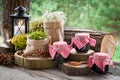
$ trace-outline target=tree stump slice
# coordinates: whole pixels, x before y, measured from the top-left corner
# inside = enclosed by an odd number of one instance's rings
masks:
[[[105,35],[101,44],[101,50],[99,51],[103,52],[108,53],[112,59],[113,55],[114,56],[116,45],[116,41],[114,35],[110,34],[106,35]]]
[[[23,67],[31,69],[42,69],[51,68],[55,68],[56,66],[56,64],[52,58],[48,57],[43,58],[37,57],[29,57],[25,58],[20,55],[19,56],[16,52],[14,56],[15,58],[15,63],[20,66]]]
[[[15,52],[14,58],[15,60],[15,64],[20,65],[18,66],[24,67],[24,58],[16,53]]]
[[[55,61],[54,63],[53,59],[49,58],[34,58],[36,57],[32,58],[33,57],[29,58],[24,58],[24,67],[27,68],[33,69],[37,69],[50,68],[54,68],[55,66]]]
[[[72,50],[70,56],[68,57],[68,61],[88,61],[88,59],[90,55],[93,55],[94,51],[92,50],[88,50],[88,52],[84,53],[79,53],[74,50]]]
[[[74,65],[69,64],[69,62],[65,63],[60,66],[61,71],[68,75],[75,76],[85,75],[89,73],[90,71],[90,67],[89,69],[88,64],[81,64],[76,66]]]

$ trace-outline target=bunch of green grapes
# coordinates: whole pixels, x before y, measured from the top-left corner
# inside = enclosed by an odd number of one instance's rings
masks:
[[[46,33],[42,31],[36,30],[36,31],[29,33],[28,36],[29,37],[32,39],[38,40],[42,40],[47,37]]]

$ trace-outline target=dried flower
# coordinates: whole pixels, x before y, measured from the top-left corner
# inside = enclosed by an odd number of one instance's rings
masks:
[[[40,18],[36,18],[30,21],[30,31],[42,30],[43,32],[43,20]]]
[[[46,12],[42,17],[45,22],[57,22],[55,21],[65,22],[66,16],[63,12],[59,11],[55,12]]]

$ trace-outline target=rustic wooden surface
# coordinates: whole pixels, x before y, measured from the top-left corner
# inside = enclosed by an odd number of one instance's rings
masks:
[[[70,76],[65,74],[59,70],[57,69],[46,69],[36,70],[32,70],[16,66],[10,67],[0,66],[0,80],[120,80],[120,64],[115,64],[115,68],[111,68],[109,72],[111,72],[106,74],[107,75],[102,75],[92,72],[87,75],[75,76]]]

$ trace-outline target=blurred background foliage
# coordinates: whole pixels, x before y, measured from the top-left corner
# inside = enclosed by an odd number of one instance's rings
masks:
[[[31,10],[30,15],[31,13],[31,19],[34,18],[42,16],[45,12],[46,11],[63,11],[67,16],[66,15],[67,19],[66,22],[65,27],[69,27],[83,29],[102,30],[100,31],[118,31],[119,33],[120,27],[120,6],[120,0],[35,0],[31,0]]]
[[[94,30],[109,31],[116,32],[120,33],[120,6],[120,0],[31,0],[30,4],[30,11],[31,19],[35,18],[40,17],[47,11],[63,11],[66,15],[67,19],[66,22],[65,27],[75,28],[84,29],[90,29]],[[2,0],[0,0],[0,18],[1,18],[2,12]],[[1,19],[0,20],[1,22]]]

